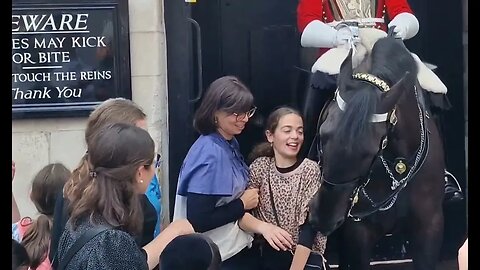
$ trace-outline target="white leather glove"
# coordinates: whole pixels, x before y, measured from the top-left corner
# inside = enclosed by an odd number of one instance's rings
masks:
[[[340,24],[336,26],[337,31],[336,38],[336,47],[343,46],[341,45],[346,45],[347,48],[350,49],[350,46],[360,41],[358,36],[354,37],[352,30],[350,27],[344,24]]]
[[[349,27],[345,25],[341,25],[337,26],[338,30],[318,20],[314,20],[307,25],[302,33],[301,40],[301,45],[304,47],[327,48],[332,48],[346,44],[353,39],[353,35]]]
[[[304,47],[327,48],[332,48],[336,46],[336,40],[337,30],[330,26],[318,20],[314,20],[307,25],[302,33],[301,38],[301,45]]]
[[[413,14],[405,12],[403,12],[394,17],[388,25],[389,28],[395,26],[394,33],[395,31],[396,37],[398,37],[402,39],[402,40],[409,39],[413,37],[418,33],[419,29],[419,24],[418,20]]]

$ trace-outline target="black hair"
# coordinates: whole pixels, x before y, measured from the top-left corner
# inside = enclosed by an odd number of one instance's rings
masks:
[[[161,254],[160,259],[160,269],[165,270],[220,270],[221,262],[221,256],[217,245],[209,238],[199,233],[195,233],[176,237],[165,248]],[[189,252],[189,250],[195,250],[195,252]]]

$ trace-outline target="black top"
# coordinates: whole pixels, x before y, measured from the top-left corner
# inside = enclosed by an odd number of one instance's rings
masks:
[[[196,232],[205,232],[240,219],[245,214],[243,202],[239,199],[236,199],[222,206],[216,207],[216,203],[224,196],[212,195],[208,195],[193,193],[187,193],[187,218]]]
[[[303,158],[299,160],[298,160],[292,165],[288,167],[284,168],[279,168],[281,167],[276,166],[277,170],[281,173],[287,173],[292,171],[299,167],[299,165],[303,162],[304,158]]]
[[[72,258],[66,267],[69,270],[96,270],[100,269],[125,270],[146,270],[148,269],[146,252],[141,248],[137,244],[132,236],[126,232],[116,229],[109,229],[98,234],[84,245]],[[84,219],[74,230],[69,222],[59,241],[58,248],[58,259],[60,263],[64,259],[67,252],[85,231],[95,226],[88,219]],[[98,218],[94,223],[108,225]]]
[[[67,223],[69,217],[68,212],[68,204],[64,198],[62,193],[58,193],[57,197],[53,217],[53,221],[52,228],[50,248],[49,254],[49,258],[52,263],[53,268],[56,269],[58,266],[58,260],[54,258],[56,254],[58,247],[60,238],[62,234]],[[155,209],[146,196],[145,194],[140,195],[140,199],[144,216],[143,232],[141,236],[136,236],[135,241],[137,245],[141,247],[152,241],[154,237],[154,231],[157,220],[157,215]]]

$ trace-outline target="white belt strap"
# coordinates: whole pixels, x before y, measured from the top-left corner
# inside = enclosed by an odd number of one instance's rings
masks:
[[[333,21],[327,24],[334,27],[335,26],[340,23],[345,22],[358,22],[360,26],[367,25],[371,25],[377,23],[383,23],[386,21],[382,18],[358,18],[360,19],[356,19],[337,21]]]

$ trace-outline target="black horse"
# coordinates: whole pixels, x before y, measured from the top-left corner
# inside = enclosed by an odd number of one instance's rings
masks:
[[[319,130],[319,148],[323,182],[311,205],[310,222],[323,234],[328,235],[343,224],[341,234],[340,269],[369,269],[373,249],[376,243],[387,234],[402,230],[408,234],[412,248],[411,252],[415,270],[435,269],[442,241],[444,224],[442,204],[444,193],[444,152],[438,130],[430,115],[426,98],[415,77],[418,69],[415,61],[401,40],[387,37],[377,41],[371,52],[354,71],[352,67],[352,51],[342,64],[338,80],[338,87],[334,99],[323,111],[324,120]]]

